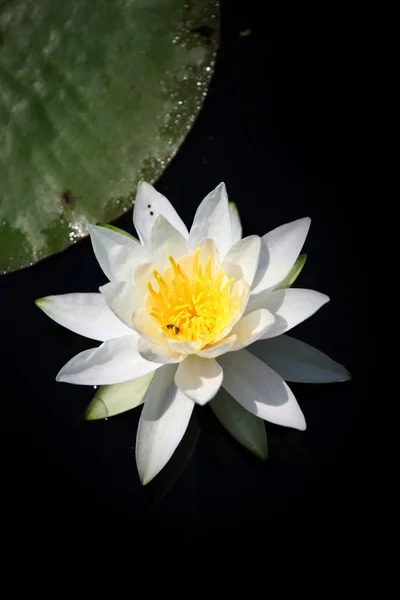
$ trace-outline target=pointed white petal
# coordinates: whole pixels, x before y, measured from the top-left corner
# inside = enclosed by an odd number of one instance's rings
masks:
[[[148,259],[148,255],[146,250],[140,244],[129,237],[121,234],[108,228],[93,225],[89,225],[88,230],[90,234],[94,252],[97,259],[103,271],[109,280],[119,279],[120,280],[126,280],[133,277],[136,267]]]
[[[137,335],[132,335],[107,341],[97,348],[84,351],[72,358],[58,373],[56,380],[69,383],[85,385],[105,385],[119,383],[147,374],[158,368],[159,364],[144,360],[137,351]]]
[[[242,227],[240,219],[239,212],[235,203],[231,201],[229,205],[231,219],[232,231],[232,243],[235,244],[242,238]]]
[[[259,359],[245,349],[222,356],[218,359],[224,370],[224,379],[223,386],[245,409],[259,417],[273,423],[302,430],[306,428],[304,416],[291,390],[280,376]]]
[[[334,361],[325,354],[313,347],[301,341],[286,335],[284,335],[274,338],[260,341],[250,347],[249,351],[267,364],[283,378],[287,381],[306,383],[328,383],[346,381],[350,380],[351,376],[344,366]]]
[[[199,352],[198,356],[205,358],[215,358],[230,351],[234,345],[237,339],[236,335],[232,335],[225,338],[214,344],[208,346]]]
[[[153,362],[163,364],[168,364],[180,362],[184,357],[171,349],[167,344],[155,343],[146,340],[141,337],[138,341],[138,352],[144,359]]]
[[[212,399],[209,404],[214,413],[224,427],[237,441],[254,454],[263,460],[267,460],[268,456],[267,436],[264,423],[262,419],[249,412],[238,403],[225,389],[221,388],[214,399]]]
[[[237,339],[233,347],[234,352],[235,351],[239,350],[258,340],[269,331],[275,322],[275,317],[269,310],[263,309],[259,309],[243,317],[233,328],[231,332]]]
[[[251,296],[247,306],[247,311],[252,311],[262,307],[267,309],[274,314],[275,322],[271,328],[262,337],[262,339],[278,336],[288,331],[303,321],[310,317],[325,304],[329,301],[329,297],[326,295],[313,290],[302,289],[298,288],[292,288],[278,291],[260,293],[256,296]]]
[[[199,206],[195,215],[189,238],[190,247],[194,250],[204,238],[211,238],[214,242],[219,252],[221,259],[223,259],[232,245],[232,236],[229,204],[225,184],[221,183],[205,198]]]
[[[129,281],[113,281],[99,288],[100,293],[104,298],[109,308],[127,327],[132,328],[132,321],[134,312],[138,306],[138,302],[136,294],[136,288],[134,280]]]
[[[186,430],[195,404],[174,385],[174,375],[177,367],[173,365],[166,365],[159,370],[152,381],[145,397],[145,402],[139,423],[136,442],[136,461],[139,474],[142,485],[146,485],[157,475],[170,459],[181,440]]]
[[[166,197],[158,192],[149,184],[145,182],[139,182],[133,213],[133,222],[142,244],[146,245],[149,243],[151,230],[158,216],[162,215],[188,240],[188,230],[176,211]]]
[[[59,324],[82,336],[101,341],[105,341],[131,334],[133,332],[123,324],[110,310],[101,294],[95,293],[74,293],[68,294],[44,297],[36,300],[36,305],[40,308],[51,318]]]
[[[179,258],[189,253],[189,248],[188,243],[181,233],[163,216],[159,215],[156,220],[150,234],[150,249],[153,260],[157,269],[163,269],[169,265],[168,255],[171,255],[177,263]]]
[[[261,242],[261,238],[254,235],[243,239],[236,243],[228,252],[223,262],[222,266],[229,276],[238,280],[244,278],[251,287],[258,266]]]
[[[190,355],[180,364],[175,376],[175,382],[178,388],[194,401],[199,404],[203,405],[213,398],[221,386],[223,378],[223,372],[220,366],[215,359],[205,359],[194,355]]]
[[[132,409],[142,404],[144,399],[144,396],[153,377],[155,372],[153,372],[129,381],[123,382],[118,384],[101,386],[97,389],[96,393],[88,407],[85,416],[85,420],[95,420],[110,417]]]
[[[309,217],[305,217],[279,227],[263,236],[263,244],[261,244],[260,258],[258,270],[253,283],[253,289],[255,293],[272,288],[281,282],[287,275],[294,264],[300,252],[306,238],[310,225],[311,221]]]

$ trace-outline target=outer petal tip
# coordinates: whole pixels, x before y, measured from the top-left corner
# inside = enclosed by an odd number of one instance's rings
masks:
[[[109,415],[106,407],[103,401],[99,398],[94,398],[88,407],[83,418],[88,421],[93,420],[97,420],[105,418]]]
[[[63,371],[63,369],[61,369],[58,374],[57,374],[55,379],[57,383],[58,382],[65,382]]]
[[[303,217],[302,217],[297,220],[297,223],[303,223],[305,228],[305,236],[307,236],[311,225],[311,217],[307,216]]]
[[[328,295],[321,293],[321,300],[324,300],[324,303],[326,303],[330,301],[330,297]]]
[[[297,405],[297,414],[293,415],[292,419],[290,421],[287,426],[296,429],[300,431],[305,431],[307,428],[306,420],[304,414],[299,405]]]
[[[69,377],[68,368],[67,368],[72,359],[66,363],[60,370],[57,374],[55,378],[56,382],[69,383]]]
[[[305,431],[307,428],[307,424],[303,413],[300,407],[299,405],[296,413],[298,413],[291,418],[290,423],[284,424],[286,427],[300,431]]]
[[[258,447],[256,451],[254,448],[248,448],[251,453],[259,459],[265,462],[267,461],[269,456],[268,453],[268,447],[267,442],[263,447],[259,448]]]
[[[45,304],[46,299],[47,298],[43,297],[35,300],[35,305],[41,309],[43,309],[43,305]]]
[[[343,383],[347,382],[352,381],[353,378],[351,373],[341,364],[339,363],[335,363],[335,364],[337,368],[337,375],[336,380],[329,381],[326,383]]]

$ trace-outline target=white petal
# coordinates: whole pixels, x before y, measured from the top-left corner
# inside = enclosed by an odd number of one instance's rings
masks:
[[[105,341],[131,334],[133,332],[123,324],[110,310],[101,294],[95,293],[74,293],[68,294],[44,297],[37,300],[36,305],[40,308],[51,318],[59,324],[82,336],[101,341]]]
[[[143,307],[145,297],[148,292],[147,281],[150,281],[154,289],[158,289],[158,285],[153,275],[154,265],[152,262],[146,262],[139,266],[135,272],[135,276],[134,276],[136,288],[136,292],[139,304]]]
[[[205,265],[208,257],[212,257],[212,266],[215,270],[221,268],[221,265],[218,251],[213,240],[209,238],[206,238],[199,243],[198,246],[200,249],[199,256],[199,260],[202,265]]]
[[[214,344],[208,346],[199,352],[198,351],[198,356],[205,358],[215,358],[231,350],[235,343],[237,338],[235,334],[225,338]]]
[[[311,316],[325,304],[329,301],[329,297],[326,295],[313,290],[301,289],[299,287],[271,292],[263,292],[255,297],[251,296],[246,309],[248,312],[261,307],[266,308],[274,314],[275,318],[275,322],[271,328],[262,336],[262,339],[278,336],[286,332]]]
[[[242,227],[240,219],[239,212],[235,203],[231,201],[229,205],[231,219],[232,231],[232,243],[235,244],[242,238]]]
[[[132,328],[133,313],[137,309],[138,305],[135,282],[132,280],[127,282],[123,281],[113,281],[99,288],[99,290],[104,298],[109,308],[127,327]]]
[[[162,333],[158,324],[154,318],[150,316],[148,312],[144,309],[139,309],[133,314],[132,323],[134,328],[137,333],[144,339],[152,343],[167,343],[166,336]]]
[[[158,269],[162,269],[169,265],[168,255],[171,255],[177,263],[179,258],[189,253],[189,248],[188,243],[179,231],[163,216],[159,215],[156,220],[150,235],[150,248],[153,261]]]
[[[162,215],[188,240],[188,230],[176,211],[166,197],[158,192],[149,184],[145,182],[139,182],[133,213],[133,222],[142,244],[146,245],[149,243],[151,230],[158,216]]]
[[[223,259],[232,245],[232,236],[229,204],[225,184],[221,183],[205,198],[199,206],[196,212],[190,233],[189,240],[190,246],[194,250],[204,238],[211,238],[214,242],[219,252],[221,259]]]
[[[224,370],[224,380],[223,387],[247,410],[255,415],[273,423],[302,430],[306,428],[304,416],[292,392],[282,378],[259,359],[246,350],[226,354],[218,359]]]
[[[119,279],[120,280],[126,280],[132,277],[138,265],[148,260],[148,255],[146,250],[140,244],[129,237],[107,228],[93,225],[89,225],[88,230],[90,234],[94,252],[99,263],[103,271],[109,280]]]
[[[235,351],[239,350],[258,340],[269,331],[275,321],[274,315],[269,311],[265,309],[259,309],[243,317],[233,328],[231,332],[237,339],[233,349]]]
[[[145,359],[149,361],[158,363],[163,364],[168,364],[180,362],[184,357],[171,349],[167,344],[163,344],[150,342],[142,338],[138,339],[138,351],[141,356]]]
[[[177,388],[174,383],[175,365],[165,365],[157,372],[146,394],[144,407],[140,419],[137,433],[136,446],[136,462],[142,486],[148,484],[161,470],[170,459],[181,440],[186,430],[195,404]]]
[[[61,369],[56,378],[59,381],[76,384],[89,385],[105,385],[118,383],[147,374],[158,368],[159,364],[144,360],[137,351],[137,335],[132,335],[110,340],[103,343],[100,347],[84,351],[74,357]]]
[[[238,242],[230,249],[223,262],[222,266],[229,276],[238,279],[244,278],[251,287],[258,265],[260,252],[261,240],[258,236],[253,235],[243,239]]]
[[[85,414],[85,420],[95,420],[110,417],[132,409],[142,404],[146,392],[155,373],[153,372],[129,381],[111,385],[99,386]]]
[[[223,378],[223,372],[220,366],[215,359],[211,359],[201,358],[194,355],[190,355],[180,364],[175,376],[175,382],[178,388],[193,400],[199,404],[203,405],[213,398],[221,386]]]
[[[209,405],[221,423],[230,434],[241,444],[264,461],[268,458],[268,451],[266,431],[264,423],[262,419],[249,412],[238,403],[225,389],[221,388],[215,397],[210,401]]]
[[[249,351],[266,363],[284,379],[288,381],[306,383],[327,383],[351,380],[351,376],[344,366],[334,361],[325,354],[313,347],[301,341],[286,335],[283,335],[275,338],[260,341],[250,347]]]
[[[253,289],[255,293],[272,288],[282,281],[286,276],[294,264],[300,252],[306,238],[311,222],[310,217],[306,217],[281,226],[263,236],[263,240],[264,244],[261,244],[260,259],[258,270],[253,285]]]
[[[185,355],[197,354],[202,346],[202,342],[200,341],[187,342],[175,340],[170,338],[166,338],[168,344],[172,350],[178,353]]]

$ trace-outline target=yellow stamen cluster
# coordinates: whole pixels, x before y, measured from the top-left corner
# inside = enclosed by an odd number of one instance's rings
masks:
[[[199,259],[200,248],[197,248],[192,257],[192,263],[185,269],[189,276],[184,271],[180,262],[176,263],[172,256],[168,256],[171,266],[164,271],[164,277],[156,270],[152,271],[159,288],[156,292],[149,280],[147,284],[149,292],[146,303],[147,310],[158,322],[161,328],[167,336],[181,342],[201,341],[203,345],[209,344],[219,339],[221,333],[228,326],[239,309],[242,300],[232,289],[235,279],[229,277],[221,267],[213,265],[211,256],[207,258],[204,266]]]

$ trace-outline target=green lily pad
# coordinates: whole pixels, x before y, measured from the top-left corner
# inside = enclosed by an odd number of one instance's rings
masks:
[[[214,63],[218,29],[218,3],[214,0],[100,0],[94,3],[90,0],[10,0],[0,4],[0,272],[4,273],[30,265],[51,254],[60,251],[86,234],[87,223],[108,222],[132,206],[137,183],[142,178],[154,182],[164,169],[191,127],[206,94]]]

